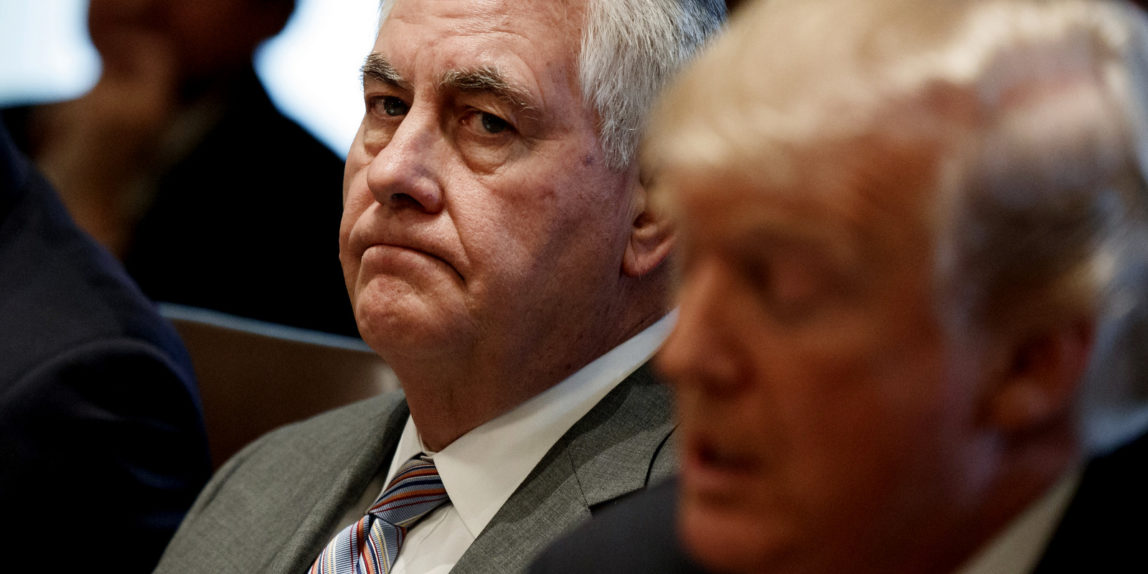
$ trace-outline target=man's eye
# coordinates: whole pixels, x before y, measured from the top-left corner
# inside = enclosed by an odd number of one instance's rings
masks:
[[[815,272],[798,261],[785,260],[777,261],[763,261],[752,258],[742,261],[741,272],[744,279],[757,293],[762,303],[777,319],[792,324],[796,324],[810,317],[824,298],[825,286],[822,278]]]
[[[758,257],[743,257],[738,262],[738,269],[742,278],[749,287],[763,296],[769,295],[773,286],[774,276],[774,270],[772,264],[764,258]]]
[[[484,130],[491,134],[498,134],[504,131],[510,127],[510,124],[506,121],[499,117],[485,112],[480,112],[481,123]]]
[[[373,100],[372,104],[376,112],[380,113],[387,116],[401,116],[406,114],[409,110],[409,106],[400,98],[392,96],[383,96]]]

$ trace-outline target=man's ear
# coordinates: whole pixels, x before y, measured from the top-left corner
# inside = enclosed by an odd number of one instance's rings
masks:
[[[990,424],[1008,434],[1029,431],[1059,419],[1066,419],[1072,407],[1093,346],[1096,325],[1092,319],[1080,319],[1065,324],[1044,327],[1018,333],[1008,341],[999,380],[990,388],[986,403],[986,412]]]
[[[665,210],[655,208],[650,200],[649,187],[645,182],[639,180],[634,191],[630,218],[631,224],[630,235],[622,263],[622,270],[625,275],[633,277],[641,277],[657,269],[668,257],[672,249],[674,236],[672,222]]]

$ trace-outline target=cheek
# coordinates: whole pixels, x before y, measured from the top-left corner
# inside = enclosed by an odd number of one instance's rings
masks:
[[[368,208],[374,203],[374,199],[367,187],[363,176],[365,163],[356,158],[353,149],[346,163],[343,186],[343,209],[340,221],[339,236],[339,258],[343,268],[344,277],[352,297],[354,297],[354,283],[357,276],[362,254],[353,252],[349,245],[349,241],[351,233],[359,219]]]
[[[775,413],[784,438],[780,481],[810,540],[830,541],[845,553],[875,547],[912,533],[913,528],[929,518],[922,512],[949,494],[945,483],[951,479],[943,461],[954,454],[947,433],[937,431],[953,415],[946,410],[939,365],[903,357],[873,364],[866,359],[820,362],[814,378],[801,386],[818,385],[820,392],[813,396],[795,388],[789,398],[779,396]]]
[[[481,178],[473,189],[483,191],[463,191],[463,186],[456,186],[453,191],[453,223],[457,228],[460,240],[473,259],[494,275],[488,276],[489,280],[504,283],[508,281],[542,280],[563,269],[558,260],[573,254],[572,239],[579,237],[588,220],[579,221],[575,215],[567,211],[570,198],[561,194],[571,191],[558,188],[552,180],[533,177]],[[499,296],[512,296],[508,293]]]
[[[717,571],[746,572],[760,569],[810,543],[812,530],[808,520],[812,504],[805,489],[810,478],[806,461],[790,458],[799,446],[776,412],[778,406],[771,401],[760,380],[750,384],[759,386],[719,398],[695,391],[692,386],[679,388],[678,398],[682,434],[690,435],[692,428],[702,427],[711,439],[739,445],[736,449],[742,453],[752,452],[758,463],[736,500],[708,498],[683,489],[680,502],[679,533],[689,551],[699,562]],[[802,457],[808,457],[814,454],[803,450]]]
[[[342,190],[343,214],[341,221],[341,238],[344,238],[357,218],[374,200],[366,183],[366,170],[371,159],[362,149],[358,142],[360,138],[356,137],[355,143],[350,149],[345,163]]]
[[[343,206],[342,215],[340,221],[340,234],[342,239],[346,239],[356,222],[374,201],[373,196],[361,185],[359,186],[353,186],[345,191],[343,201]]]
[[[891,370],[870,355],[889,351],[874,349],[851,353],[829,353],[808,350],[794,344],[789,357],[760,358],[758,364],[762,370],[778,367],[769,377],[778,382],[773,393],[759,399],[770,403],[771,424],[779,437],[777,456],[787,462],[779,468],[786,473],[784,480],[795,490],[804,490],[811,503],[829,508],[847,504],[856,493],[882,487],[887,475],[897,473],[913,442],[936,413],[928,406],[936,401],[924,391],[931,383],[918,377],[920,373],[903,365]]]
[[[915,385],[930,386],[922,376],[930,368],[876,369],[861,355],[817,352],[792,343],[788,349],[754,354],[750,380],[741,393],[718,399],[697,392],[691,387],[677,389],[683,432],[697,426],[725,427],[729,438],[753,443],[763,463],[738,506],[707,505],[704,501],[683,498],[681,522],[684,536],[702,560],[719,569],[739,570],[791,555],[815,556],[825,552],[825,544],[844,546],[871,535],[884,537],[899,528],[897,524],[876,524],[874,516],[891,515],[908,520],[923,496],[915,489],[933,470],[913,474],[918,467],[928,469],[932,443],[925,430],[938,414],[929,405],[938,403],[935,393],[920,395],[912,391]]]

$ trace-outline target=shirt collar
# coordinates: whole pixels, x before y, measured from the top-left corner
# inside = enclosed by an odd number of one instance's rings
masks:
[[[1004,572],[1030,572],[1035,567],[1076,491],[1082,475],[1082,469],[1078,466],[1060,478],[1042,498],[1028,508],[986,546],[958,570],[956,574],[992,574]]]
[[[421,452],[429,454],[433,459],[451,500],[471,535],[476,537],[555,443],[581,418],[622,381],[652,357],[672,329],[677,313],[673,311],[657,322],[587,365],[566,379],[500,416],[468,432],[435,454],[423,447],[412,418],[408,417],[387,477],[386,484],[403,463]]]

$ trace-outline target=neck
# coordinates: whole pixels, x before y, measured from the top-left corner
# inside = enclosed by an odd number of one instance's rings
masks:
[[[603,330],[580,337],[558,338],[507,353],[479,352],[465,353],[472,360],[427,360],[405,361],[401,358],[388,358],[405,391],[411,415],[419,429],[420,437],[428,448],[438,451],[473,429],[515,408],[566,379],[596,359],[640,332],[665,315],[663,309],[632,323],[632,327],[613,334]]]

